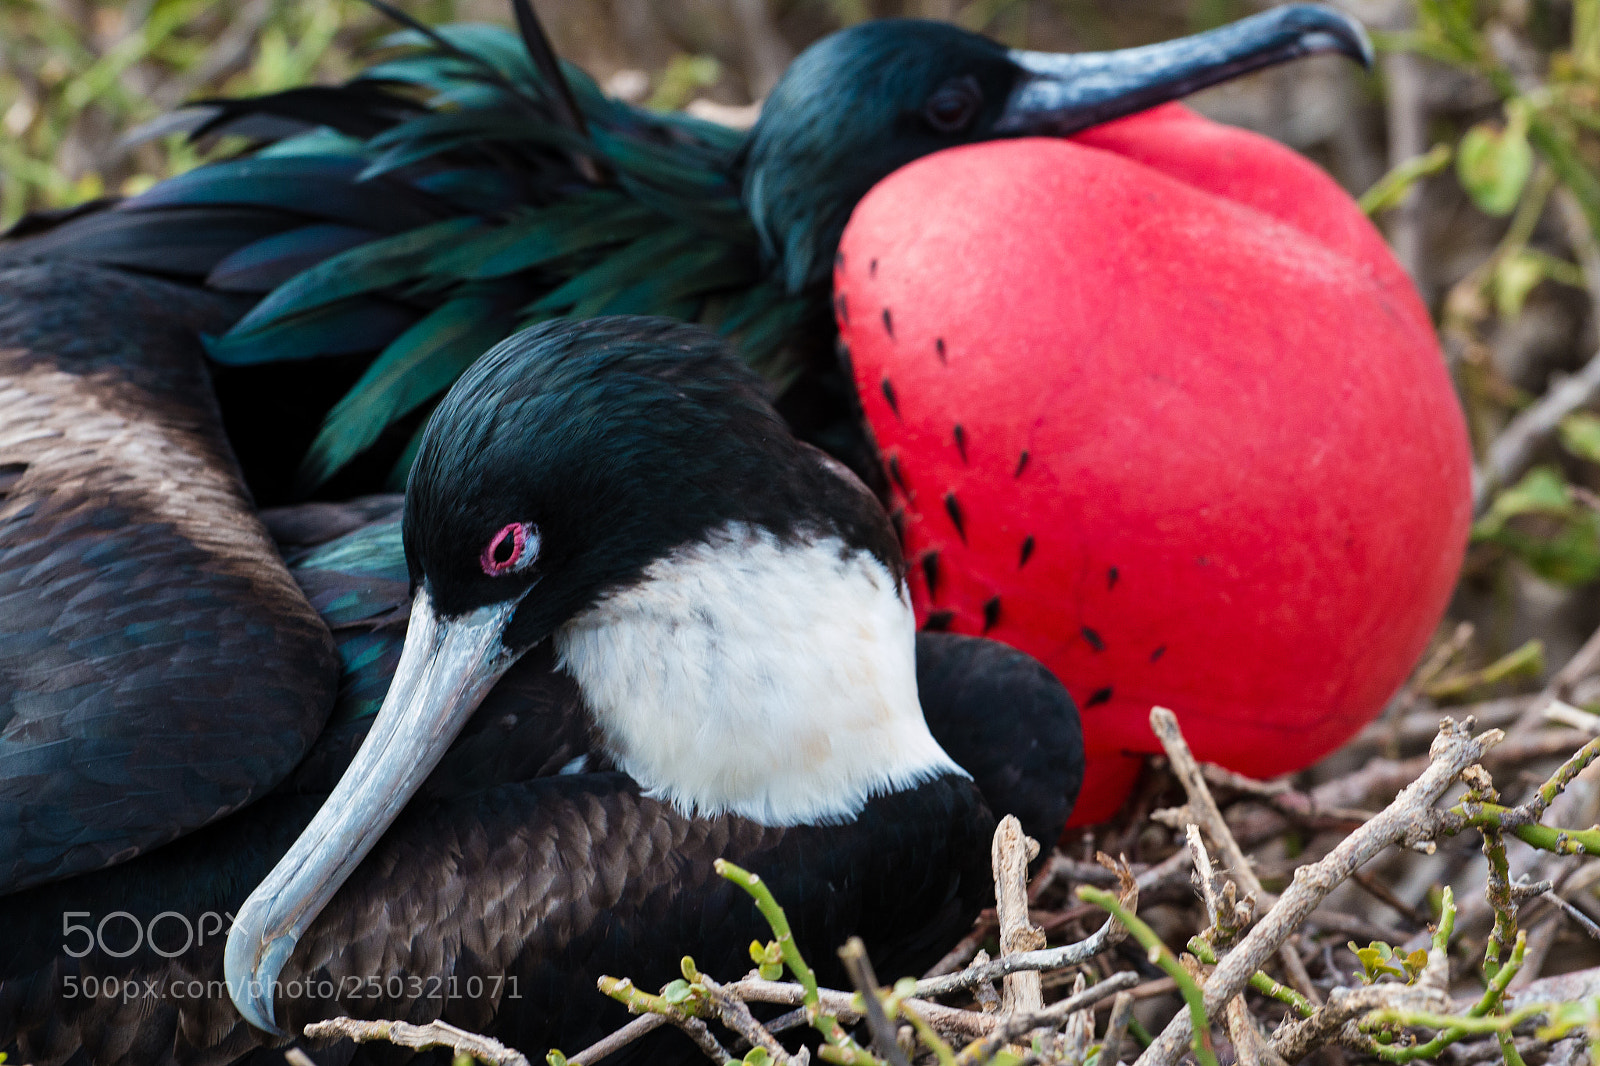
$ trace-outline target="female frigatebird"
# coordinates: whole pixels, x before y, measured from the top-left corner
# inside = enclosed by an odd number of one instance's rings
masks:
[[[923,638],[920,664],[898,543],[876,498],[841,465],[789,435],[756,377],[712,333],[659,319],[613,318],[535,327],[500,344],[459,381],[429,423],[408,486],[398,553],[392,517],[300,554],[297,571],[334,616],[372,622],[413,596],[400,659],[376,719],[351,706],[278,793],[181,841],[110,869],[9,896],[0,967],[0,1040],[34,1063],[226,1062],[328,1014],[452,1020],[525,1047],[580,1046],[626,1016],[592,989],[600,972],[626,973],[649,986],[669,978],[685,950],[710,969],[741,970],[760,921],[746,900],[710,872],[719,855],[758,869],[788,906],[799,942],[820,962],[842,937],[859,930],[891,973],[926,966],[969,923],[989,891],[990,801],[1047,837],[1059,831],[1083,764],[1072,701],[1043,669],[1012,650],[965,638]],[[326,523],[327,509],[271,516],[286,540]],[[219,938],[204,939],[203,914],[233,916],[224,959]],[[645,1046],[648,1061],[671,1061],[677,1049]],[[967,760],[958,766],[931,729]],[[353,761],[348,745],[371,724]],[[930,690],[925,722],[917,688]],[[85,950],[75,930],[96,930]]]

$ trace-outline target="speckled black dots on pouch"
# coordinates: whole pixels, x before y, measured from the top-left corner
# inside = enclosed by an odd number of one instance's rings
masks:
[[[869,277],[875,279],[878,266],[878,261],[875,257],[869,260]]]
[[[888,460],[888,470],[891,481],[902,494],[909,494],[902,470],[898,455],[891,455]]]
[[[1084,703],[1085,709],[1091,708],[1097,706],[1107,703],[1112,699],[1114,692],[1112,686],[1106,686],[1093,692]]]
[[[986,600],[982,608],[984,621],[982,631],[984,635],[988,633],[1000,622],[1001,608],[1001,598],[997,595]]]
[[[1151,663],[1155,663],[1161,659],[1167,650],[1167,646],[1164,644],[1155,648],[1151,653],[1149,658]]]
[[[1105,645],[1103,638],[1099,635],[1097,631],[1088,626],[1082,626],[1080,632],[1093,651],[1097,653],[1104,651]]]
[[[958,423],[953,428],[953,438],[960,457],[964,465],[968,462],[966,443],[966,434],[963,426]]]
[[[846,294],[840,293],[834,297],[835,313],[841,324],[849,326],[849,317],[848,302]]]
[[[935,348],[937,356],[941,364],[947,364],[947,355],[945,342],[942,337],[935,340]]]
[[[1024,449],[1020,454],[1017,464],[1014,471],[1014,478],[1020,478],[1029,463],[1030,457],[1030,452]]]
[[[958,500],[953,492],[948,492],[944,498],[945,509],[963,544],[966,543],[963,514]]]
[[[1113,566],[1108,569],[1107,576],[1107,587],[1108,591],[1113,590],[1116,586],[1120,576],[1118,567]]]
[[[930,613],[922,628],[929,632],[942,632],[948,630],[954,619],[954,612],[947,610],[937,610]]]
[[[937,600],[939,574],[939,553],[935,551],[930,551],[923,554],[920,560],[930,600]]]
[[[891,410],[898,419],[900,415],[896,393],[889,379],[885,377],[882,379],[881,386],[883,394]]]
[[[882,320],[885,331],[891,340],[895,339],[892,316],[889,308],[885,307],[882,312]]]
[[[1035,545],[1035,538],[1031,535],[1027,535],[1022,542],[1020,549],[1018,567],[1020,569],[1027,564],[1034,551]]]

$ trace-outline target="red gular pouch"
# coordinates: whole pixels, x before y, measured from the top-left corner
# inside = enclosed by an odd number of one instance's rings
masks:
[[[1073,137],[990,142],[930,155],[890,175],[860,203],[843,235],[835,278],[837,316],[861,398],[902,514],[918,623],[991,636],[1039,657],[1068,687],[1082,709],[1090,768],[1073,822],[1105,820],[1124,801],[1143,754],[1161,750],[1147,722],[1153,704],[1173,708],[1197,757],[1258,778],[1299,770],[1338,747],[1378,713],[1418,659],[1442,615],[1463,558],[1470,522],[1470,453],[1462,415],[1424,306],[1377,231],[1326,173],[1285,147],[1171,104]]]

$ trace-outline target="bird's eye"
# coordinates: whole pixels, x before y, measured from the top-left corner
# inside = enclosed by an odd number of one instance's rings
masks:
[[[533,523],[515,522],[502,527],[490,540],[481,553],[480,562],[483,572],[490,576],[499,576],[510,572],[523,570],[532,564],[537,557],[539,549],[539,534]]]
[[[923,108],[923,117],[934,130],[943,133],[957,133],[970,125],[981,107],[982,93],[975,79],[969,75],[947,82],[929,97]]]

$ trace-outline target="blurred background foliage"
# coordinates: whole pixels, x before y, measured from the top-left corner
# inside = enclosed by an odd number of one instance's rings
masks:
[[[1214,118],[1260,131],[1306,153],[1329,170],[1376,218],[1432,309],[1463,399],[1482,470],[1474,545],[1446,631],[1460,650],[1442,683],[1463,700],[1530,683],[1550,664],[1560,665],[1600,624],[1600,246],[1600,0],[1339,0],[1374,31],[1382,57],[1372,74],[1327,56],[1260,74],[1202,94],[1193,104]],[[238,144],[192,145],[161,131],[160,118],[185,101],[341,80],[360,70],[392,27],[361,0],[0,0],[0,221],[8,225],[26,212],[131,192]],[[1262,0],[535,0],[560,52],[591,72],[612,94],[659,109],[684,107],[736,126],[753,121],[760,100],[797,52],[826,32],[868,17],[902,15],[952,20],[1014,45],[1053,50],[1102,49],[1163,39],[1226,22],[1270,5]],[[410,13],[430,21],[508,20],[503,0],[399,0]],[[1459,641],[1460,620],[1476,624],[1474,640]],[[1600,705],[1600,688],[1580,700]]]

